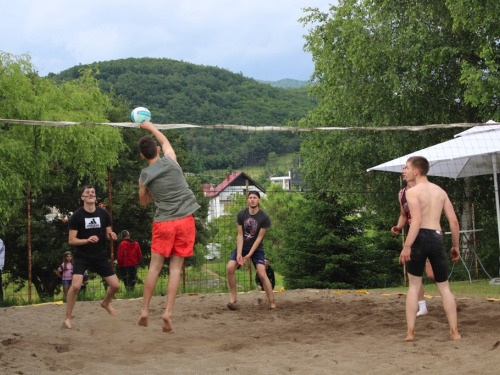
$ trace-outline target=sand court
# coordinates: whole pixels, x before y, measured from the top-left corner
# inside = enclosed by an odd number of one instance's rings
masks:
[[[113,301],[112,305],[119,312],[117,317],[110,316],[100,306],[100,302],[76,302],[72,330],[61,328],[65,311],[65,305],[49,304],[34,306],[1,308],[0,353],[0,371],[4,374],[66,373],[155,374],[316,374],[347,373],[352,374],[423,373],[444,375],[460,373],[483,374],[497,374],[500,355],[500,300],[457,295],[459,329],[464,338],[458,342],[449,341],[449,330],[441,299],[431,294],[427,300],[429,314],[417,319],[416,342],[406,343],[405,294],[379,291],[367,294],[362,291],[293,290],[275,294],[277,309],[267,310],[264,293],[252,292],[237,295],[241,310],[232,311],[227,308],[229,294],[178,295],[172,319],[173,333],[163,333],[161,327],[166,297],[153,297],[148,328],[137,325],[142,299]]]

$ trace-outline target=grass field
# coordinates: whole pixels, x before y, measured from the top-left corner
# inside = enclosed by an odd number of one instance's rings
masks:
[[[286,175],[292,166],[295,154],[286,154],[277,158],[275,165],[280,171],[283,171]],[[246,166],[239,168],[235,168],[233,172],[243,171],[253,179],[258,179],[262,174],[264,172],[265,166]],[[214,170],[207,170],[204,174],[211,176],[224,178],[227,172],[227,169],[216,169]]]

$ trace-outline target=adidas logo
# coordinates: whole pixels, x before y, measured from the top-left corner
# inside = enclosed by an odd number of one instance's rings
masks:
[[[96,218],[85,218],[85,228],[88,229],[97,228],[101,228],[100,219],[99,217],[94,217]]]

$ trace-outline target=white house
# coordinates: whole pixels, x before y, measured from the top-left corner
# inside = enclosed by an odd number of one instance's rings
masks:
[[[274,183],[280,183],[282,186],[283,190],[289,191],[293,189],[295,186],[294,190],[298,191],[302,191],[302,187],[304,184],[300,177],[300,171],[296,171],[296,172],[291,168],[289,172],[288,176],[275,177],[271,177],[270,180]]]
[[[216,187],[210,184],[204,184],[204,195],[210,198],[208,213],[208,222],[225,214],[225,206],[229,204],[235,194],[246,194],[247,190],[250,191],[255,190],[261,192],[261,197],[265,196],[265,189],[258,184],[250,177],[243,172],[227,173],[225,181],[223,181]]]

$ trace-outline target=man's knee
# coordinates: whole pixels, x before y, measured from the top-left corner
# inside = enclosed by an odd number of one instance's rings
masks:
[[[238,262],[230,260],[232,261],[229,261],[226,268],[227,274],[229,274],[234,275],[237,268],[237,263]]]
[[[265,271],[257,270],[259,272],[257,272],[259,277],[262,281],[267,280],[268,280],[268,277]]]
[[[104,278],[110,289],[115,292],[119,290],[120,288],[120,283],[116,275],[111,275],[113,276],[106,277]]]
[[[72,283],[72,284],[69,288],[68,292],[71,291],[75,293],[78,293],[81,287],[81,283],[77,283],[75,286],[75,283]]]

